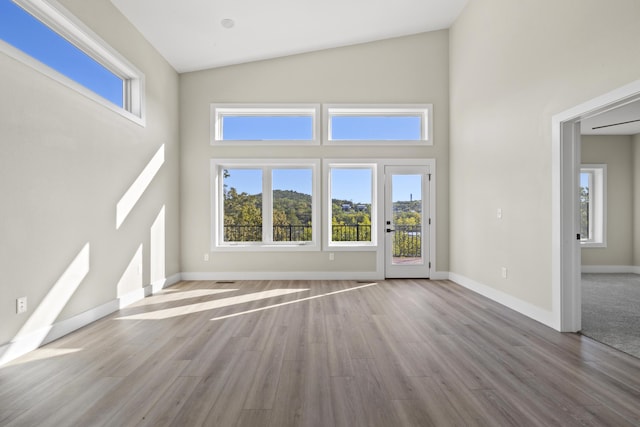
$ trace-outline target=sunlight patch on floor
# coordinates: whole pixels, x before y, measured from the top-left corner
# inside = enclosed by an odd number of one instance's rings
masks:
[[[82,348],[41,348],[26,354],[28,355],[23,356],[18,359],[14,360],[3,366],[3,367],[7,367],[33,362],[63,356],[79,352],[83,350]]]
[[[220,294],[238,291],[240,289],[207,289],[185,290],[175,289],[177,290],[165,289],[161,294],[157,294],[139,304],[143,306],[145,302],[152,302],[152,303],[177,301],[186,299],[197,298]]]
[[[301,289],[277,289],[247,294],[199,303],[185,305],[178,307],[170,308],[127,316],[116,318],[119,320],[159,320],[211,310],[241,304],[302,292],[309,291],[308,287]]]
[[[220,320],[243,315],[257,312],[275,308],[292,304],[324,297],[338,294],[351,291],[369,287],[377,285],[377,283],[370,283],[364,285],[337,291],[330,292],[323,294],[307,297],[281,303],[271,305],[254,309],[231,314],[223,316],[215,317],[210,320]]]

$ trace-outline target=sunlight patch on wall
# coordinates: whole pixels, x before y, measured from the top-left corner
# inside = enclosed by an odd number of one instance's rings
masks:
[[[165,243],[165,206],[163,205],[160,211],[150,229],[150,282],[154,283],[158,281],[165,280],[166,276],[165,265],[165,252],[166,248]]]
[[[158,150],[141,173],[125,193],[117,204],[116,209],[116,229],[119,229],[133,209],[156,175],[164,163],[165,159],[164,153],[165,149],[164,143]]]
[[[143,264],[143,245],[141,244],[136,251],[126,269],[117,284],[117,297],[119,298],[126,294],[143,288],[142,266]]]
[[[129,316],[119,317],[118,320],[158,320],[196,313],[214,309],[252,302],[301,292],[309,291],[308,287],[303,289],[278,289],[247,294],[200,303],[190,304],[172,308],[137,314]]]
[[[88,242],[69,265],[25,323],[10,344],[9,348],[0,358],[0,364],[39,347],[45,340],[57,318],[67,304],[90,270],[90,245]],[[30,348],[23,348],[27,344]]]

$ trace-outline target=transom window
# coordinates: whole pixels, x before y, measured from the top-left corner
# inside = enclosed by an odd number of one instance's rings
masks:
[[[143,124],[143,75],[62,7],[44,0],[0,0],[0,39],[7,44],[0,43],[0,50],[32,66],[53,78],[137,122]]]
[[[325,143],[331,144],[360,143],[370,144],[374,143],[383,144],[394,143],[431,145],[431,105],[425,104],[423,105],[384,105],[380,106],[362,105],[329,105],[324,107],[323,113],[326,132]]]
[[[267,162],[226,160],[213,162],[214,178],[214,217],[213,221],[214,239],[214,248],[253,247],[259,248],[267,246],[276,247],[304,246],[312,248],[317,245],[317,228],[319,211],[316,200],[319,189],[317,174],[319,161],[307,161],[303,162],[287,160]]]
[[[591,165],[582,165],[580,171],[580,241],[583,246],[601,247],[606,245],[606,165],[602,164],[593,164]]]
[[[271,105],[249,105],[245,106],[232,104],[213,104],[211,108],[212,116],[212,144],[260,143],[275,144],[318,144],[317,118],[319,110],[319,105],[289,105],[285,106]]]

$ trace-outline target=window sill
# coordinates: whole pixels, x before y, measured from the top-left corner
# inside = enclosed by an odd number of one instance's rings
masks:
[[[227,244],[215,246],[211,248],[212,252],[294,252],[305,251],[307,252],[320,250],[319,246],[314,243],[286,244],[247,244],[239,243],[237,244]]]

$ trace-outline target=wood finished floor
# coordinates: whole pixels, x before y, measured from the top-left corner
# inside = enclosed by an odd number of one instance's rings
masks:
[[[0,425],[7,426],[295,426],[568,426],[581,425],[640,426],[640,360],[575,334],[560,334],[448,281],[392,280],[367,283],[348,281],[251,281],[231,283],[183,282],[14,361],[0,368]]]

